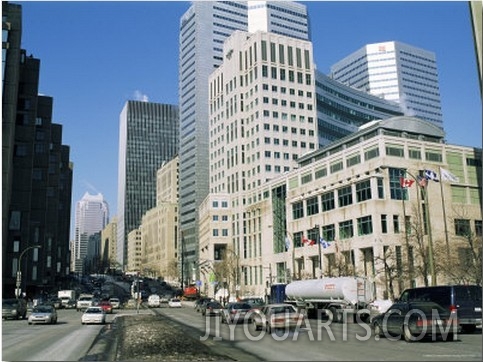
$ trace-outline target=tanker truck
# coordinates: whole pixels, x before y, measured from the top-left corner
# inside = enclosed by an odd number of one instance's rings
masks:
[[[363,277],[337,277],[333,278],[326,278],[295,281],[286,285],[285,290],[285,302],[292,304],[299,310],[304,309],[307,313],[308,317],[315,317],[321,314],[331,316],[333,321],[337,322],[348,321],[354,321],[357,312],[362,309],[366,309],[369,303],[373,301],[374,295],[373,284]],[[361,320],[366,320],[369,316],[369,311],[360,313]]]

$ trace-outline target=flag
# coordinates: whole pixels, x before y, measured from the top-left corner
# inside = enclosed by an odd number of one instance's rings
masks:
[[[442,182],[443,181],[448,181],[452,182],[457,183],[459,182],[459,178],[453,174],[449,171],[445,169],[440,167],[440,173]]]
[[[310,239],[308,239],[305,237],[303,237],[302,242],[304,244],[306,244],[310,246],[315,244],[315,241]]]
[[[426,187],[427,183],[428,180],[424,177],[420,176],[417,176],[418,183],[420,187]]]
[[[324,249],[329,247],[330,245],[327,241],[326,242],[322,236],[319,238],[319,242]]]
[[[287,234],[285,240],[285,246],[287,252],[290,248],[290,240]]]
[[[437,173],[431,170],[424,170],[424,176],[427,180],[431,180],[436,182],[440,182],[439,181]]]
[[[414,182],[415,181],[411,179],[407,179],[403,177],[400,177],[400,183],[401,187],[405,188],[410,187],[411,187]]]

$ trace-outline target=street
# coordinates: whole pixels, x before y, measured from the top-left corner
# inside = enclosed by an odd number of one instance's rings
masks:
[[[284,333],[283,330],[271,335],[263,331],[255,332],[249,324],[228,325],[219,323],[216,317],[203,317],[189,306],[179,309],[160,308],[158,312],[186,325],[190,325],[198,330],[200,340],[215,348],[228,345],[252,354],[260,360],[307,360],[311,361],[332,360],[370,361],[377,360],[460,361],[482,360],[482,335],[480,329],[474,334],[460,334],[457,341],[437,341],[425,340],[409,344],[402,340],[394,341],[384,338],[375,337],[368,325],[348,324],[331,324],[327,321],[308,320],[309,324],[301,328],[299,332]]]

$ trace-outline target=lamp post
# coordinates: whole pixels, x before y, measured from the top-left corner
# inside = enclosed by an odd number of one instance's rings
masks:
[[[18,262],[18,266],[16,276],[16,296],[17,300],[20,297],[21,293],[22,276],[21,269],[21,262],[22,258],[27,251],[36,248],[41,248],[41,245],[37,244],[33,245],[26,248],[20,253]]]
[[[422,190],[423,196],[425,201],[424,214],[424,219],[427,227],[428,237],[428,250],[429,266],[431,278],[431,285],[433,286],[437,285],[437,280],[434,263],[433,243],[431,226],[430,222],[429,209],[428,195],[427,190],[425,186],[420,185],[418,178],[413,175],[413,174],[405,169],[393,167],[401,172],[399,173],[405,173],[409,175],[416,183],[418,188]],[[382,167],[383,169],[388,167]],[[406,222],[404,219],[404,223]],[[404,200],[404,194],[403,197]]]

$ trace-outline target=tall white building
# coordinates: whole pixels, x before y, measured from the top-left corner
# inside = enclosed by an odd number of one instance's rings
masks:
[[[331,67],[331,77],[342,83],[385,99],[398,102],[406,116],[415,116],[433,123],[443,130],[443,124],[437,65],[435,53],[395,41],[390,41],[366,45],[338,62]]]
[[[91,236],[102,231],[109,222],[109,207],[102,194],[92,195],[86,192],[80,201],[78,201],[76,205],[75,224],[75,232],[74,249],[72,253],[73,262],[76,273],[83,273],[85,260],[88,252],[88,248],[89,240]]]
[[[305,5],[292,2],[262,2],[258,1],[242,2],[226,2],[196,1],[180,19],[179,56],[179,99],[180,121],[180,201],[180,245],[184,267],[198,262],[198,248],[199,244],[198,215],[199,208],[209,191],[209,152],[208,145],[209,139],[208,106],[208,76],[223,62],[223,42],[236,30],[248,31],[250,23],[250,31],[268,30],[281,34],[302,38],[309,35],[308,19]],[[182,275],[188,275],[187,269]]]

